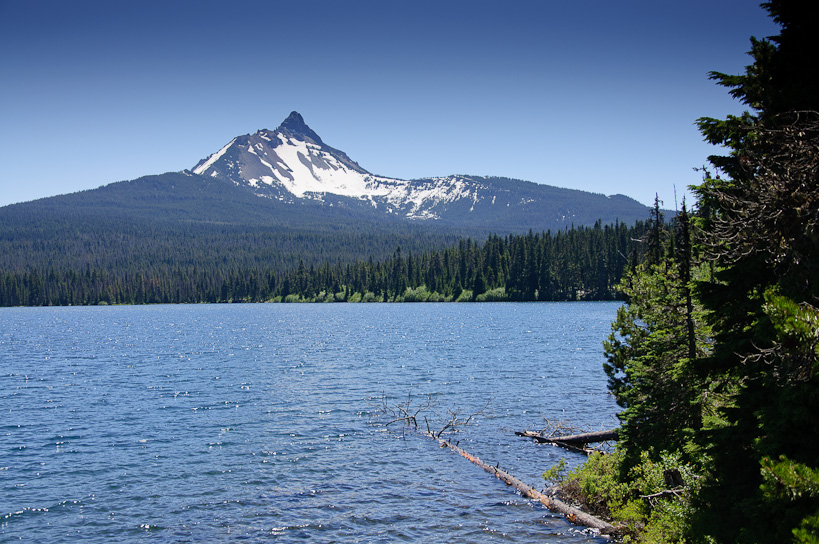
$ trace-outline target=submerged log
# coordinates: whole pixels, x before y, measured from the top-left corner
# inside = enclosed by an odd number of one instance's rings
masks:
[[[582,446],[586,444],[614,440],[618,440],[618,429],[586,433],[565,436],[545,437],[534,431],[516,432],[517,435],[531,438],[538,442],[545,443],[562,444],[566,444],[574,446]]]
[[[496,467],[489,465],[455,445],[445,440],[439,440],[441,447],[447,447],[495,476],[508,485],[516,488],[525,497],[537,500],[550,510],[562,514],[572,523],[597,529],[604,534],[613,532],[617,529],[607,522],[569,505],[559,499],[552,493],[543,493],[528,485],[506,472]]]

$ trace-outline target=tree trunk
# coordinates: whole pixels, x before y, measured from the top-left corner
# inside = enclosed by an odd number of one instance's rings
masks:
[[[538,442],[544,443],[565,444],[576,446],[582,446],[589,443],[602,442],[618,439],[618,429],[602,431],[563,436],[551,437],[544,437],[534,431],[516,432],[517,435],[531,438]]]
[[[600,530],[601,534],[613,532],[617,529],[610,524],[594,516],[588,514],[563,502],[554,496],[546,493],[542,493],[499,468],[489,465],[455,445],[445,440],[438,440],[442,447],[447,447],[495,476],[508,485],[515,487],[523,496],[537,500],[550,510],[565,515],[570,522]]]

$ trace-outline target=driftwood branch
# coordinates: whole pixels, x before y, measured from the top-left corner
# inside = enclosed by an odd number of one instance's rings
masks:
[[[556,490],[552,489],[551,492],[540,492],[499,468],[489,465],[455,445],[440,437],[445,433],[457,432],[459,427],[470,424],[476,417],[484,413],[491,404],[491,398],[481,409],[463,416],[461,409],[448,409],[446,419],[440,427],[431,422],[424,413],[428,411],[435,415],[436,400],[430,396],[419,402],[410,393],[405,402],[394,404],[389,402],[385,393],[377,404],[373,404],[376,417],[386,416],[390,419],[383,425],[388,426],[397,423],[403,423],[405,428],[409,428],[426,435],[438,441],[441,447],[446,447],[454,451],[521,492],[525,497],[537,500],[552,511],[563,514],[570,522],[596,529],[603,533],[615,533],[617,528],[604,521],[567,504],[556,497]],[[426,428],[426,432],[419,430],[419,418],[422,418]]]
[[[471,413],[464,419],[459,419],[460,409],[448,409],[449,418],[437,433],[433,433],[429,430],[429,426],[427,423],[428,433],[438,440],[444,432],[451,431],[457,431],[458,427],[469,425],[474,418],[484,413],[491,403],[491,398],[481,409],[475,412]]]
[[[559,436],[544,436],[540,433],[533,431],[515,431],[515,435],[528,437],[537,442],[548,444],[553,444],[574,452],[590,455],[595,451],[599,451],[592,448],[587,448],[585,445],[598,442],[607,442],[611,440],[617,440],[617,429],[613,429],[608,431],[599,431],[591,433],[582,433]]]
[[[605,521],[584,512],[563,502],[552,493],[539,491],[499,468],[491,466],[457,446],[445,440],[439,440],[441,447],[447,447],[495,476],[505,483],[517,489],[525,497],[537,500],[550,510],[564,515],[570,522],[599,530],[602,534],[615,532],[617,528]]]
[[[612,430],[557,436],[544,436],[540,433],[532,431],[515,432],[516,435],[531,438],[537,442],[542,443],[548,443],[556,445],[572,451],[588,455],[596,450],[585,447],[590,443],[605,442],[617,440],[618,436],[618,430]]]
[[[436,402],[434,398],[430,396],[416,404],[411,390],[403,403],[389,404],[386,394],[383,394],[378,403],[369,403],[375,410],[376,417],[382,416],[390,418],[383,424],[386,428],[396,423],[403,424],[404,428],[418,429],[418,418],[422,412],[432,409],[436,406]]]
[[[615,429],[611,430],[585,433],[564,436],[545,437],[536,432],[530,431],[520,432],[516,432],[517,435],[532,438],[537,442],[546,443],[559,443],[573,445],[583,445],[591,443],[610,441],[618,439],[618,431]]]
[[[475,418],[485,413],[493,400],[489,399],[483,407],[478,410],[464,415],[462,408],[448,408],[445,415],[438,410],[440,400],[428,394],[425,399],[420,400],[414,397],[411,390],[404,402],[390,403],[385,392],[377,403],[368,403],[374,408],[373,417],[378,419],[387,418],[381,424],[386,427],[396,424],[401,424],[402,429],[409,429],[423,433],[435,439],[440,439],[442,435],[459,432],[460,428],[471,424]],[[426,428],[425,432],[421,430],[421,419]]]

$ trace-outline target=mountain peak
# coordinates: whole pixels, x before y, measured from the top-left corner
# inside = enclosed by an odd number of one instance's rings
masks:
[[[616,216],[622,221],[635,221],[644,215],[645,207],[636,202],[591,195],[587,197],[573,196],[570,190],[499,178],[463,176],[406,180],[373,175],[348,157],[345,153],[326,144],[305,122],[301,114],[293,110],[274,132],[263,128],[254,134],[237,136],[221,149],[198,163],[192,170],[193,174],[223,180],[233,185],[245,187],[257,195],[289,203],[311,200],[341,207],[353,213],[400,216],[413,220],[440,220],[444,223],[497,224],[528,228],[535,225],[593,224],[598,218],[611,223]],[[587,214],[586,205],[597,211]],[[564,203],[577,201],[577,206]]]
[[[297,111],[292,111],[286,119],[281,124],[278,128],[278,130],[285,130],[295,135],[307,136],[318,144],[322,145],[323,143],[321,139],[305,122],[302,116]]]

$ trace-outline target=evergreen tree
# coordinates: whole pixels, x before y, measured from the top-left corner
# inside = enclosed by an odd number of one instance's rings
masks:
[[[609,388],[623,410],[618,416],[621,421],[620,448],[624,454],[623,475],[638,462],[643,452],[648,451],[656,458],[664,452],[681,450],[691,443],[693,435],[701,428],[703,407],[702,386],[694,371],[695,359],[704,355],[707,343],[707,329],[703,326],[701,309],[695,309],[690,294],[692,262],[685,251],[673,257],[669,249],[674,238],[664,224],[654,220],[646,236],[645,245],[650,248],[641,264],[627,273],[618,288],[627,298],[627,304],[620,307],[610,335],[603,347],[608,360],[604,367],[609,379]],[[677,223],[680,236],[689,236],[687,211],[684,206]],[[669,254],[667,258],[655,263],[658,254]]]
[[[819,193],[819,73],[814,66],[819,54],[819,20],[816,3],[779,0],[762,4],[782,27],[781,34],[769,40],[752,39],[752,63],[742,75],[711,74],[713,78],[754,111],[720,120],[705,118],[698,123],[708,142],[729,146],[730,155],[709,158],[716,172],[706,171],[703,183],[696,190],[705,216],[705,253],[714,266],[713,281],[701,283],[697,293],[709,311],[714,333],[713,352],[700,366],[700,375],[720,388],[719,420],[699,433],[697,440],[713,459],[713,478],[703,494],[696,530],[722,541],[757,542],[819,542],[819,355],[816,348],[819,337]]]

